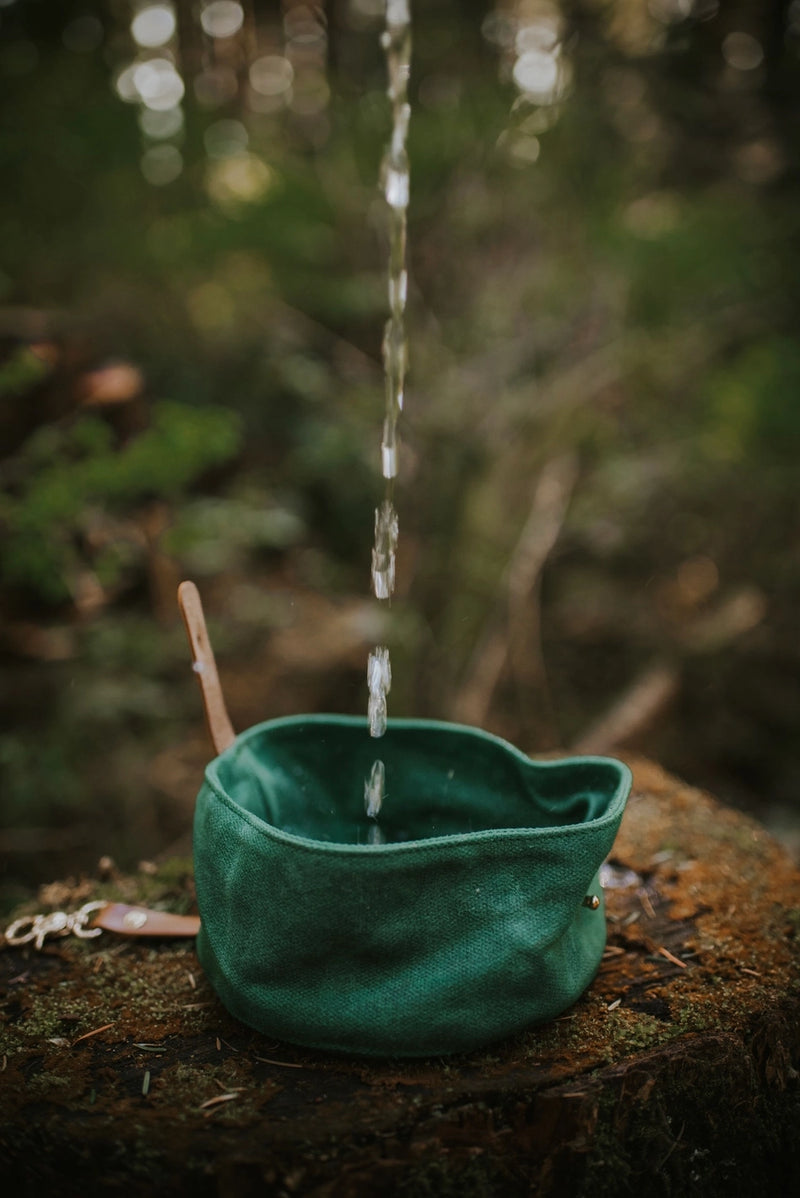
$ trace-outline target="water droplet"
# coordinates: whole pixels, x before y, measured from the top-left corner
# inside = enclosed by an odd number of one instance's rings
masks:
[[[387,202],[392,208],[399,209],[408,208],[410,188],[408,168],[391,163],[386,169],[384,176],[384,194]]]
[[[394,592],[398,521],[391,499],[390,481],[396,477],[398,465],[396,428],[397,416],[403,405],[405,375],[407,367],[407,345],[402,316],[407,298],[406,243],[406,211],[409,203],[410,181],[406,141],[411,109],[406,100],[411,54],[410,11],[408,0],[386,0],[386,27],[380,41],[386,53],[389,97],[392,105],[392,126],[390,142],[381,166],[380,184],[389,208],[389,246],[388,291],[390,317],[385,328],[382,346],[385,381],[385,415],[381,448],[382,473],[387,482],[385,499],[375,514],[375,533],[371,565],[373,591],[378,599],[388,600]],[[387,695],[391,686],[391,671],[388,648],[378,645],[369,656],[367,674],[369,691],[368,718],[370,736],[382,737],[387,726]],[[365,784],[365,802],[368,815],[376,817],[382,804],[385,779],[384,764],[377,760]],[[382,843],[383,838],[377,826],[369,843]]]
[[[370,826],[368,833],[368,843],[371,845],[380,845],[385,843],[386,839],[379,825],[377,823]]]
[[[373,764],[368,778],[365,782],[364,797],[366,813],[369,818],[376,818],[381,810],[385,791],[385,767],[382,760],[378,759]]]
[[[382,346],[386,383],[387,412],[393,412],[395,405],[399,409],[403,408],[404,379],[407,367],[407,343],[403,321],[400,316],[393,315],[386,324]]]
[[[386,19],[388,27],[397,26],[406,26],[410,24],[410,13],[409,0],[387,0],[386,13]]]
[[[378,645],[375,650],[369,654],[367,673],[369,692],[388,692],[391,687],[391,667],[388,647]]]
[[[390,309],[394,312],[401,312],[405,308],[407,297],[407,290],[408,278],[406,270],[402,270],[397,276],[390,275],[388,281],[388,293]]]
[[[372,555],[372,582],[375,595],[380,599],[389,599],[393,593],[395,580],[395,561],[398,536],[398,519],[392,504],[385,500],[375,514],[375,531]]]
[[[370,694],[368,702],[368,720],[370,737],[379,738],[385,735],[387,724],[387,707],[386,696],[382,694]]]
[[[391,687],[391,670],[388,647],[378,646],[369,655],[367,670],[367,675],[369,692],[368,711],[369,732],[372,737],[380,737],[385,734],[387,722],[387,710],[386,697]]]
[[[390,446],[383,442],[381,448],[382,474],[385,480],[389,480],[395,478],[397,474],[397,451],[396,446]]]

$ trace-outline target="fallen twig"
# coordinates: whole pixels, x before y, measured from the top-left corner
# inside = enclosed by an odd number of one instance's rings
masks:
[[[92,1030],[80,1036],[74,1041],[72,1043],[72,1047],[73,1047],[82,1041],[95,1036],[114,1026],[113,1022],[107,1024]]]
[[[239,1096],[240,1091],[238,1091],[224,1093],[213,1097],[200,1104],[200,1110],[210,1110],[218,1105],[226,1103],[235,1099]]]
[[[683,969],[687,968],[686,963],[677,957],[664,947],[663,946],[658,948],[657,952],[667,960]]]

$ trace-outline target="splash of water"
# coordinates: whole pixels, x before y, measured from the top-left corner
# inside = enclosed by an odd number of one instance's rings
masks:
[[[381,468],[385,483],[385,498],[375,513],[375,531],[371,566],[372,588],[378,601],[389,601],[394,593],[398,519],[393,503],[393,483],[398,471],[397,420],[403,406],[408,356],[404,317],[408,288],[406,264],[407,217],[410,188],[410,177],[406,143],[411,112],[407,97],[411,55],[411,17],[409,0],[386,0],[386,25],[381,41],[386,56],[388,81],[387,92],[392,108],[392,130],[380,173],[380,184],[388,207],[389,243],[388,285],[389,317],[385,327],[382,345],[385,383],[385,409],[381,447]],[[367,670],[369,732],[375,739],[384,736],[387,723],[387,696],[391,686],[391,669],[388,647],[378,645],[369,655]],[[365,783],[365,807],[368,818],[377,819],[385,796],[385,764],[377,758]],[[383,843],[383,837],[377,823],[370,831],[370,844]]]
[[[381,760],[376,760],[373,764],[369,777],[365,783],[365,803],[367,815],[371,818],[377,818],[381,808],[385,786],[385,766]]]
[[[396,513],[390,500],[386,498],[375,513],[375,533],[372,554],[372,585],[374,593],[379,600],[391,599],[395,585],[395,565],[399,526]]]
[[[385,413],[382,446],[382,469],[384,478],[391,481],[397,474],[396,430],[398,414],[403,409],[405,377],[408,361],[404,316],[408,283],[406,266],[407,214],[410,190],[410,175],[406,145],[411,112],[407,97],[411,51],[411,20],[408,0],[387,0],[386,28],[381,39],[386,55],[388,79],[387,93],[392,107],[392,127],[389,144],[381,168],[381,185],[389,211],[389,249],[388,294],[390,315],[385,327],[382,348],[385,379]]]
[[[376,738],[385,735],[387,718],[387,704],[386,697],[391,687],[391,667],[388,647],[378,646],[369,654],[367,672],[369,696],[368,707],[368,715],[370,735]]]

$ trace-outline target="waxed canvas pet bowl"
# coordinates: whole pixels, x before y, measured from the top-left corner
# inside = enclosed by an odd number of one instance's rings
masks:
[[[537,764],[499,738],[475,729],[425,720],[391,721],[384,739],[369,738],[363,717],[299,716],[257,725],[243,734],[207,768],[195,815],[195,875],[202,925],[197,944],[200,960],[221,1000],[236,1017],[271,1036],[311,1047],[369,1054],[428,1055],[470,1049],[555,1016],[577,999],[598,969],[607,936],[598,869],[614,842],[631,782],[628,767],[612,759],[584,757]],[[364,780],[378,755],[386,766],[386,795],[379,822],[387,843],[368,844],[371,822],[364,814]],[[594,911],[583,902],[590,894],[602,899]]]

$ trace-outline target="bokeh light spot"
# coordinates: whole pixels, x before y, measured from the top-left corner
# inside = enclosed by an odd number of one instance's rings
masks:
[[[240,121],[232,119],[227,119],[214,122],[204,132],[204,143],[208,157],[220,159],[242,154],[247,148],[249,140],[247,129]]]
[[[697,555],[685,560],[679,565],[677,573],[677,588],[680,601],[687,606],[694,606],[706,600],[719,586],[719,570],[714,560],[705,555]]]
[[[179,177],[183,168],[183,159],[181,153],[174,145],[164,144],[151,147],[145,151],[140,163],[142,174],[151,185],[162,186],[169,184]]]
[[[184,116],[180,105],[170,109],[159,111],[143,108],[139,115],[139,124],[142,131],[146,136],[154,140],[164,140],[174,137],[182,131],[184,124]]]
[[[148,49],[153,49],[159,46],[165,46],[175,32],[175,12],[171,5],[159,4],[153,4],[139,10],[131,23],[131,32],[134,41]]]
[[[212,201],[221,208],[233,212],[245,205],[256,202],[261,199],[273,183],[273,173],[263,161],[252,153],[244,153],[236,156],[223,158],[210,163],[206,178],[206,190]]]
[[[557,53],[559,38],[559,21],[556,14],[541,17],[535,24],[526,25],[520,28],[516,35],[515,42],[515,48],[520,55],[533,51],[540,51],[551,54]]]
[[[139,95],[134,78],[136,70],[140,64],[138,62],[134,62],[121,69],[116,76],[114,82],[114,88],[119,98],[128,103],[136,103],[139,99]]]
[[[185,90],[182,78],[168,59],[162,58],[154,58],[141,63],[134,70],[133,81],[140,99],[147,107],[157,111],[163,111],[174,108],[182,100]]]
[[[523,52],[513,66],[513,78],[519,89],[540,103],[547,103],[555,96],[559,76],[557,59],[551,54],[541,50],[534,49]]]
[[[680,214],[677,199],[671,192],[653,192],[635,200],[626,207],[623,216],[623,222],[631,233],[646,240],[656,240],[672,231],[678,223]]]
[[[274,55],[268,55],[257,58],[250,66],[249,75],[250,84],[253,90],[264,96],[278,96],[283,94],[291,87],[294,77],[294,71],[290,62],[285,57]]]
[[[176,20],[175,13],[171,5],[159,4],[142,8],[134,17],[131,24],[131,34],[139,46],[146,48],[155,48],[166,44],[174,35],[176,27]]]
[[[730,32],[724,39],[722,43],[722,54],[728,65],[739,71],[749,71],[758,68],[762,63],[764,56],[763,49],[759,41],[750,34],[743,32]]]
[[[541,144],[536,136],[522,136],[509,137],[507,144],[508,153],[513,163],[520,166],[531,165],[538,160],[541,150]]]
[[[214,0],[201,11],[200,20],[203,29],[209,37],[220,39],[228,38],[236,34],[242,26],[244,19],[244,12],[242,6],[234,0]]]
[[[653,17],[664,25],[685,19],[693,14],[693,0],[648,0],[647,7]]]

